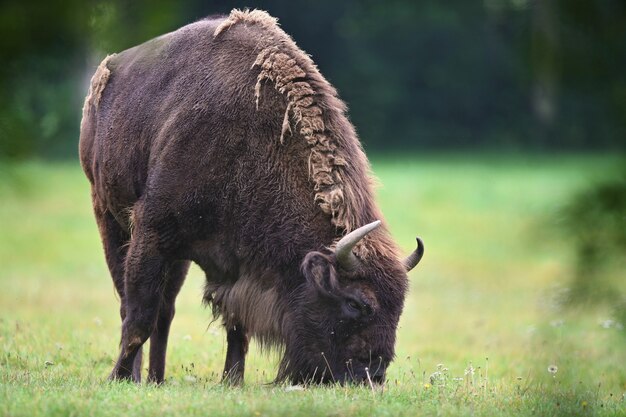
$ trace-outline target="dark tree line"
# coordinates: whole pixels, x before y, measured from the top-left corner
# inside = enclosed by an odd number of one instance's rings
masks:
[[[409,149],[591,150],[625,150],[626,134],[626,2],[619,0],[588,1],[568,0],[403,1],[399,0],[377,1],[255,1],[245,2],[192,0],[184,2],[170,0],[100,1],[71,0],[25,1],[5,0],[0,6],[0,156],[75,156],[81,105],[90,73],[106,53],[119,51],[212,13],[227,13],[233,6],[265,9],[279,18],[282,26],[310,54],[350,106],[350,114],[368,149],[389,151]]]

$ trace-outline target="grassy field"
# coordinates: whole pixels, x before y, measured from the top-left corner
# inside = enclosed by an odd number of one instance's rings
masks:
[[[413,158],[375,158],[374,169],[381,182],[378,197],[395,238],[407,252],[413,248],[416,233],[425,240],[426,254],[422,264],[411,273],[411,287],[399,332],[396,360],[389,370],[388,381],[383,391],[360,387],[308,387],[304,389],[267,384],[274,377],[277,360],[251,349],[244,388],[229,388],[218,384],[225,351],[225,335],[217,325],[208,326],[211,313],[200,305],[203,274],[194,266],[179,298],[168,351],[167,383],[161,387],[105,382],[117,352],[119,332],[118,303],[104,261],[97,231],[91,212],[88,185],[77,163],[0,165],[0,414],[5,416],[72,415],[108,416],[127,415],[365,416],[434,415],[626,415],[626,330],[612,319],[609,307],[565,309],[558,303],[572,274],[572,252],[569,244],[558,232],[558,209],[574,193],[611,175],[618,167],[618,160],[607,156],[493,157],[434,156]]]

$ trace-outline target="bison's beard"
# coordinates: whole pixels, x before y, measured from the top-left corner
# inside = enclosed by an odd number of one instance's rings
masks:
[[[289,328],[284,333],[289,336],[284,340],[285,344],[284,354],[280,363],[276,380],[280,382],[288,381],[293,384],[310,384],[331,383],[336,381],[335,368],[331,365],[335,364],[334,352],[331,341],[325,338],[332,330],[326,330],[326,321],[317,317],[313,318],[314,313],[306,308],[301,308],[287,323]]]
[[[343,384],[349,383],[358,384],[383,384],[385,379],[385,368],[382,366],[373,366],[371,369],[367,366],[349,361],[342,366],[331,368],[330,363],[327,359],[325,354],[320,353],[318,357],[310,359],[321,359],[321,361],[317,362],[299,355],[294,359],[289,360],[286,355],[281,362],[277,378],[277,382],[283,382],[288,381],[292,384],[330,384],[334,383]]]
[[[310,328],[309,331],[291,341],[287,341],[284,355],[280,363],[276,382],[283,382],[288,381],[293,384],[325,384],[353,382],[366,382],[365,366],[353,361],[347,361],[338,355],[337,347],[333,345],[331,340],[326,340],[320,335],[329,334],[330,330],[325,332],[321,330],[317,333],[312,332]],[[381,380],[381,376],[377,375],[375,380]]]
[[[277,382],[283,382],[288,381],[293,384],[324,384],[336,382],[340,382],[337,378],[328,361],[325,353],[320,352],[316,355],[308,351],[302,351],[292,354],[286,350],[285,355],[281,361],[277,377]]]

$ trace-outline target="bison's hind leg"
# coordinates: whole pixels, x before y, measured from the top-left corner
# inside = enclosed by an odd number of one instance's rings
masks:
[[[124,265],[124,285],[126,316],[122,325],[122,340],[119,357],[112,372],[112,379],[130,379],[133,365],[144,343],[151,337],[150,372],[150,380],[158,383],[163,381],[166,348],[170,325],[173,317],[175,299],[183,283],[189,263],[178,258],[178,245],[180,241],[176,224],[167,213],[162,212],[163,206],[161,201],[151,203],[140,200],[133,208],[133,231]]]
[[[130,237],[129,233],[118,223],[114,217],[98,199],[94,193],[93,200],[94,211],[104,249],[106,261],[116,290],[120,298],[120,314],[122,323],[126,317],[126,305],[125,300],[124,277],[125,270],[124,265]],[[142,352],[140,348],[132,365],[131,375],[134,382],[140,382],[141,378]]]
[[[150,337],[150,352],[148,381],[159,384],[163,382],[168,338],[171,323],[175,313],[175,300],[181,288],[188,270],[190,263],[189,261],[175,261],[167,271],[165,286],[161,299],[161,303],[158,314],[156,325]]]

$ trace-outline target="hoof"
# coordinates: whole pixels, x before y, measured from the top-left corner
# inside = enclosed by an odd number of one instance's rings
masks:
[[[129,372],[124,371],[116,367],[107,378],[108,381],[117,382],[128,382],[141,383],[140,378],[133,374]]]

